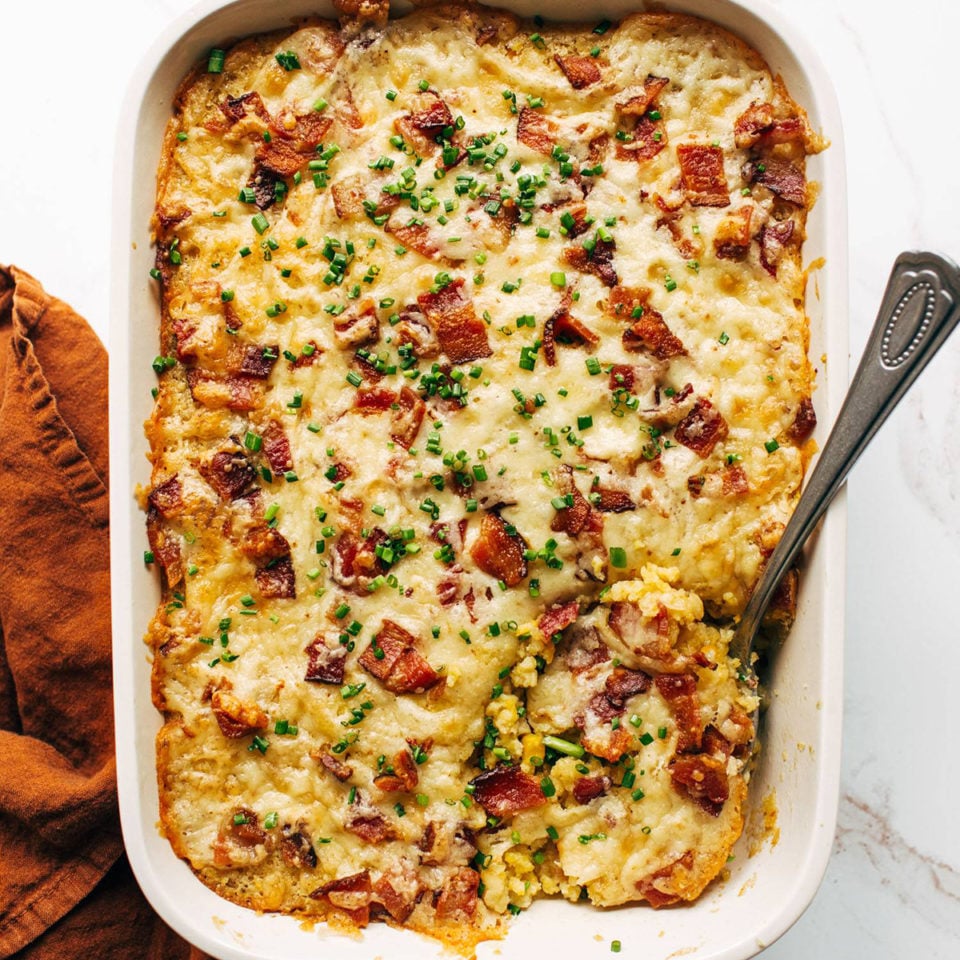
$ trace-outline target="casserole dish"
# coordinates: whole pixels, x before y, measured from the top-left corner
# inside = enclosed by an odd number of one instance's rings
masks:
[[[163,119],[174,91],[172,86],[183,74],[190,61],[215,42],[222,42],[225,36],[248,33],[268,27],[271,23],[244,17],[243,12],[246,8],[238,6],[200,21],[188,34],[189,41],[164,56],[160,66],[146,82],[146,99],[140,111],[136,139],[138,152],[134,155],[132,176],[133,206],[127,207],[134,233],[134,244],[137,251],[131,264],[132,284],[126,291],[118,291],[118,315],[146,316],[150,310],[149,298],[151,294],[148,288],[141,292],[146,295],[138,299],[139,284],[136,279],[139,266],[138,255],[145,252],[148,244],[142,236],[141,217],[146,209],[140,201],[148,195],[145,190],[141,198],[141,188],[150,184],[155,157],[146,144],[158,142],[152,137],[155,129],[152,125],[158,118]],[[818,728],[816,723],[804,726],[803,716],[800,680],[807,679],[810,662],[801,657],[796,674],[788,674],[783,682],[784,690],[789,692],[788,698],[792,703],[796,701],[800,712],[797,725],[784,731],[783,743],[800,740],[805,744],[817,746],[823,730]],[[293,933],[290,927],[276,924],[278,918],[262,918],[269,925],[261,927],[259,920],[255,920],[253,926],[243,933],[248,938],[253,936],[255,929],[268,938],[270,947],[257,944],[253,947],[254,955],[261,956],[268,954],[271,948],[280,949],[279,955],[298,955],[307,946],[307,942],[276,945],[288,932]],[[137,363],[146,364],[153,349],[152,337],[146,329],[137,331],[133,339],[125,337],[126,324],[118,324],[117,329],[121,338],[125,340],[115,355],[129,357],[129,370],[141,369]],[[144,885],[155,899],[164,899],[164,890],[175,886],[180,890],[189,891],[190,875],[184,875],[188,882],[182,883],[175,878],[177,865],[173,864],[169,871],[164,870],[163,875],[154,874],[150,881],[144,879]],[[129,745],[139,764],[145,755],[144,748],[149,741],[149,722],[146,716],[136,718],[136,722],[132,722],[130,717],[121,706],[120,711],[124,718],[119,725],[120,732],[134,728],[148,735],[142,743],[121,746],[122,753]],[[130,653],[132,641],[140,632],[137,625],[141,622],[138,615],[134,615],[132,625],[123,622],[125,618],[121,612],[118,621],[119,636],[124,637],[125,648],[118,658],[118,669],[122,675],[129,660],[122,660]],[[145,786],[152,772],[151,765],[137,768],[136,781],[145,787],[138,793],[142,805],[139,809],[139,816],[150,810],[151,798]],[[559,905],[549,904],[546,913],[539,911],[555,930],[560,930],[567,923],[586,917],[580,910],[577,914],[561,913],[556,916],[556,922],[552,921],[550,914],[555,913]],[[226,951],[226,943],[210,946],[202,938],[204,933],[196,928],[194,916],[194,926],[184,931],[188,937],[213,952],[223,955],[236,955]],[[381,937],[376,935],[357,942],[357,949],[363,951],[371,949],[379,950],[381,946],[401,946],[389,944],[389,938],[381,943]],[[125,556],[117,558],[116,569],[121,570],[130,568],[138,557],[140,550],[128,549]],[[157,863],[156,856],[160,856],[159,851],[146,855],[146,851],[141,851],[144,855],[132,854],[132,859],[151,869],[150,865]],[[820,805],[818,797],[809,794],[800,798],[799,807],[805,810],[817,809]],[[160,912],[166,914],[175,927],[187,921],[174,904],[173,913],[169,914],[160,906]],[[819,770],[806,770],[801,772],[801,778],[806,784],[813,783],[819,785]],[[125,397],[124,407],[135,414],[140,406],[136,397]],[[685,929],[684,938],[678,945],[688,948],[697,945],[690,942],[688,920],[683,925]],[[831,343],[820,344],[815,337],[812,355],[817,356],[823,353],[823,345],[833,349]],[[615,932],[603,930],[597,934],[602,940],[622,939]],[[136,525],[127,511],[124,517],[126,523],[120,521],[125,533]],[[131,828],[131,835],[146,840],[146,834],[135,822]],[[226,904],[214,901],[219,908],[223,908],[228,927],[234,923]],[[118,692],[130,687],[130,677],[128,672],[125,679],[119,680],[117,686]],[[803,843],[809,848],[815,850],[819,847],[808,833]],[[818,624],[814,613],[814,628],[821,637],[827,633],[822,624]],[[812,112],[815,126],[824,126],[814,107]],[[190,894],[189,898],[192,903],[203,904],[203,897]],[[146,682],[142,686],[134,679],[132,686],[134,691],[146,690]],[[701,938],[704,943],[711,943],[721,938],[706,935]],[[193,45],[187,59],[181,60],[181,54],[186,55],[185,44]],[[134,481],[140,477],[128,477],[122,469],[122,482]],[[606,913],[599,923],[604,924],[616,915]],[[824,683],[808,685],[807,690],[816,685],[818,694],[824,689]],[[526,935],[540,938],[536,926]],[[777,673],[774,677],[774,692],[777,693],[777,685],[781,682]],[[291,16],[309,11],[296,9],[288,10]],[[773,801],[768,792],[764,801],[768,808]],[[826,668],[820,678],[835,676]],[[735,874],[728,885],[731,889],[736,885],[737,879]],[[824,179],[815,168],[811,171],[816,179]],[[809,104],[812,97],[804,97],[801,92],[800,100]],[[810,876],[815,880],[819,874],[815,866]],[[796,860],[796,854],[790,854],[785,863]],[[790,759],[787,750],[781,750],[787,763]],[[787,896],[782,889],[777,899],[782,900]],[[519,942],[512,933],[510,937],[522,947],[522,937]],[[828,246],[823,246],[829,257],[833,256]],[[755,38],[747,36],[756,45],[762,47]],[[826,412],[829,417],[832,404],[828,403]],[[816,644],[811,644],[806,652],[815,650]],[[747,875],[742,875],[739,882],[750,879]],[[130,491],[131,485],[127,482],[123,489]],[[813,756],[819,757],[821,751],[817,749]],[[153,325],[144,324],[152,333]],[[635,922],[631,912],[630,917],[631,926]],[[816,582],[816,574],[811,574],[811,579]],[[824,822],[833,820],[831,816],[827,816]],[[129,611],[132,605],[122,604]],[[145,700],[146,708],[150,709],[149,701]],[[134,439],[133,450],[139,445]],[[774,69],[780,65],[774,59]],[[168,68],[170,72],[169,80],[165,72]],[[773,58],[767,51],[762,50],[768,57]],[[616,13],[604,10],[597,13]],[[579,929],[583,925],[577,921],[576,925]],[[129,778],[125,778],[125,782],[134,782]],[[722,899],[723,890],[717,892]],[[121,540],[126,541],[126,537],[121,534]],[[781,746],[781,741],[775,741],[777,746]],[[590,920],[597,919],[590,913]],[[726,25],[736,27],[735,22]],[[825,592],[821,599],[827,600]],[[115,418],[115,425],[119,422],[119,418]],[[816,603],[816,592],[812,600]],[[775,729],[771,727],[771,733],[775,733]],[[133,420],[140,422],[135,415]],[[217,32],[204,33],[208,30]],[[825,409],[821,402],[820,409]],[[137,596],[142,595],[138,589]],[[791,82],[787,76],[787,84]]]

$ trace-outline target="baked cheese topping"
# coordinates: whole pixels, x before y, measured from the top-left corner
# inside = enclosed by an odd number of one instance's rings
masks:
[[[644,899],[654,906],[695,898],[721,869],[740,832],[753,697],[740,691],[722,623],[740,611],[792,508],[802,479],[806,441],[813,426],[800,248],[810,195],[803,158],[819,145],[801,111],[755,53],[711,23],[671,14],[637,14],[616,25],[538,25],[478,7],[434,7],[391,22],[318,22],[219,50],[182,85],[164,143],[155,220],[162,321],[155,410],[147,426],[154,477],[146,500],[151,559],[162,569],[166,595],[147,636],[154,649],[154,699],[167,720],[157,742],[163,827],[176,851],[219,894],[256,908],[316,915],[358,927],[379,916],[469,947],[542,892],[609,905]]]

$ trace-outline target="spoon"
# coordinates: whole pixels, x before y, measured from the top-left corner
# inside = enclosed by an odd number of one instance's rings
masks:
[[[751,656],[759,625],[776,588],[866,446],[960,320],[960,269],[953,261],[929,252],[904,252],[896,259],[874,326],[840,412],[777,547],[773,551],[735,629],[728,652],[740,660],[740,679],[750,688],[758,686]]]

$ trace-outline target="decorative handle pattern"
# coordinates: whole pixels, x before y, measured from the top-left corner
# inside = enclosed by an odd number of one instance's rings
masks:
[[[749,674],[749,657],[757,627],[778,584],[847,477],[850,469],[911,385],[960,321],[960,268],[950,260],[932,253],[908,252],[898,256],[881,303],[879,313],[843,405],[787,527],[768,562],[739,623],[731,645],[731,654],[738,657]]]

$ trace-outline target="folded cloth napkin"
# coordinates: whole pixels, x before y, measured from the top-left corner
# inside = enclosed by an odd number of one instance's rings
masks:
[[[108,503],[107,360],[103,347],[85,321],[62,302],[48,296],[38,282],[20,269],[0,267],[0,757],[0,957],[70,960],[77,957],[195,960],[203,957],[153,915],[124,861],[117,809],[111,684]]]

